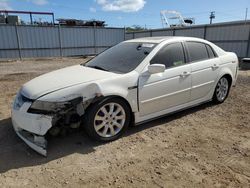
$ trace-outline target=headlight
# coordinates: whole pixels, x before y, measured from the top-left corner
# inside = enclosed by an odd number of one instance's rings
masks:
[[[68,101],[62,102],[50,102],[37,100],[33,102],[31,106],[28,111],[28,112],[32,113],[45,114],[49,114],[59,112],[66,109],[69,109],[75,106],[81,102],[82,102],[82,97],[79,97]]]
[[[29,112],[39,111],[50,112],[55,112],[61,109],[66,108],[67,105],[69,105],[69,102],[50,102],[42,101],[36,100],[38,101],[33,102],[29,110]]]
[[[33,100],[29,99],[21,94],[21,92],[18,92],[14,101],[13,107],[15,110],[19,110],[25,102],[33,102],[31,101]]]

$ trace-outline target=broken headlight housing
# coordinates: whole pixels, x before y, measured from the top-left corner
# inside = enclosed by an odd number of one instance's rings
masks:
[[[14,102],[13,107],[15,110],[19,110],[25,102],[33,102],[31,101],[33,100],[29,99],[21,94],[21,92],[18,92],[15,98]]]
[[[74,107],[80,103],[81,101],[82,103],[82,97],[79,97],[68,101],[60,102],[50,102],[37,100],[33,102],[31,106],[28,111],[29,113],[44,114],[52,114],[56,113],[61,112],[64,110],[68,110]]]

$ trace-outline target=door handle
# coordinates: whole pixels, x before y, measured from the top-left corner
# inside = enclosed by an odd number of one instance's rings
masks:
[[[219,66],[218,64],[214,64],[213,66],[212,64],[212,69],[216,69],[220,67]]]
[[[190,72],[185,71],[179,76],[183,78],[188,76],[192,73]]]

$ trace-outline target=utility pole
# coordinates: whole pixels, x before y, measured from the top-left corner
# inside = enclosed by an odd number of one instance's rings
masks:
[[[246,8],[245,17],[245,21],[247,21],[248,13],[248,8]]]
[[[210,12],[210,18],[209,16],[210,20],[210,24],[212,24],[212,20],[215,19],[215,11],[211,11],[213,12]]]

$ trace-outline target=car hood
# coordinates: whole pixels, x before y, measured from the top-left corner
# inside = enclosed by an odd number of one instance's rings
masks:
[[[73,66],[57,70],[40,76],[30,81],[23,85],[21,92],[24,96],[30,99],[36,99],[42,96],[55,91],[66,88],[76,85],[84,83],[91,82],[102,79],[106,79],[117,75],[117,74],[110,72],[100,70],[83,66],[79,65],[75,65],[77,66]]]

